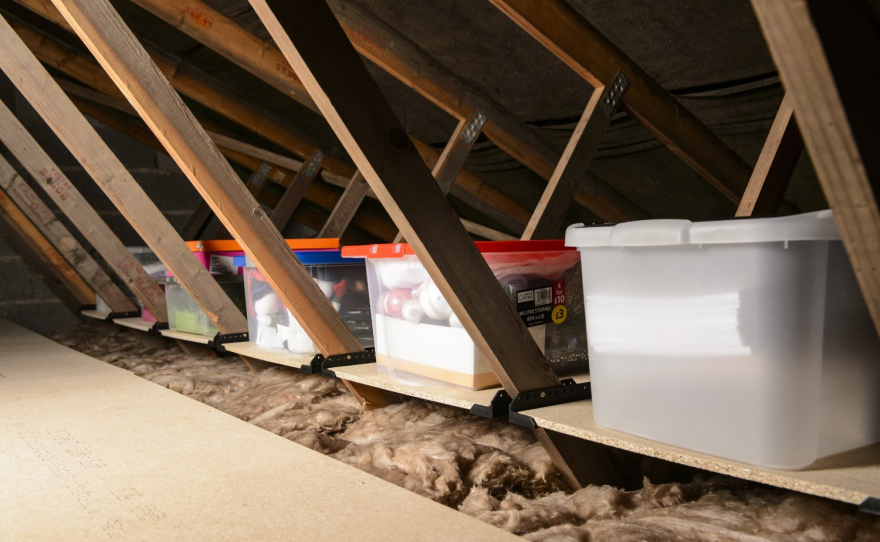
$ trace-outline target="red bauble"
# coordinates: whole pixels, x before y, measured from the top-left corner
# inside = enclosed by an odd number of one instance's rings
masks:
[[[396,318],[400,318],[403,304],[412,298],[411,291],[408,289],[395,289],[385,292],[382,297],[382,307],[384,310],[385,314]]]

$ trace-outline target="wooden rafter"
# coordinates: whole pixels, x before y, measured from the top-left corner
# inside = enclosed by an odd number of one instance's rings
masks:
[[[795,119],[791,96],[785,95],[780,106],[737,211],[736,217],[755,216],[775,216],[784,198],[785,193],[803,149],[803,141]]]
[[[0,231],[15,251],[33,271],[72,313],[78,315],[81,306],[95,304],[95,294],[84,281],[55,248],[29,220],[13,200],[8,197],[4,191],[0,189]]]
[[[489,0],[498,8],[595,88],[607,85],[619,70],[631,81],[621,106],[729,199],[737,203],[745,189],[752,169],[692,114],[564,0]]]
[[[278,52],[272,45],[266,44],[231,21],[211,18],[223,16],[218,13],[210,13],[206,11],[203,16],[215,22],[218,29],[223,28],[223,34],[214,36],[224,48],[218,51],[258,77],[277,87],[292,98],[297,99],[297,90],[285,87],[287,79],[277,77],[278,71],[290,70],[288,65],[272,65],[254,60],[259,58],[270,59],[272,51]],[[472,173],[462,169],[450,193],[513,231],[520,232],[530,217],[529,212],[499,191],[484,183]],[[171,79],[177,90],[195,100],[214,93],[198,87],[199,80],[194,82],[188,73]],[[64,24],[47,0],[15,0],[20,4],[59,24]],[[429,145],[414,138],[415,143],[424,160],[432,167],[439,158],[440,153]],[[272,137],[275,133],[267,134],[266,129],[271,126],[271,121],[264,125],[261,121],[262,136],[301,157],[307,158],[315,151],[314,146],[299,153]],[[349,179],[354,173],[354,169],[336,168],[329,157],[325,162],[324,168]],[[173,75],[168,70],[180,65],[154,58],[167,75]],[[69,57],[76,55],[69,51],[63,55],[55,55],[58,61],[70,62]],[[204,100],[203,105],[210,107],[214,100]],[[206,78],[202,73],[198,78],[204,83]],[[187,88],[194,93],[190,97]],[[51,61],[41,57],[46,63]],[[189,73],[197,72],[190,68]]]
[[[290,249],[252,195],[246,188],[175,91],[107,0],[53,0],[57,8],[136,109],[225,226],[239,242],[294,316],[325,356],[362,350],[361,346],[318,286]],[[353,393],[374,406],[386,405],[391,399],[381,390],[347,383]]]
[[[0,44],[5,52],[0,57],[0,66],[30,103],[153,251],[174,274],[179,282],[222,333],[237,333],[247,330],[247,322],[239,310],[188,248],[164,216],[57,84],[4,18],[0,17]],[[141,270],[143,277],[128,284],[134,289],[146,292],[141,300],[163,322],[167,318],[163,293],[149,276]],[[52,186],[58,194],[67,194],[66,201],[78,194],[70,183]],[[60,172],[47,169],[42,180],[47,183],[58,178]],[[119,257],[110,260],[111,265],[119,266],[123,259]],[[135,266],[140,267],[127,251],[122,247]],[[82,224],[84,228],[97,226],[89,222]],[[119,268],[120,273],[126,272],[127,268]]]
[[[490,98],[485,90],[457,76],[410,40],[354,2],[333,0],[329,4],[358,52],[445,111],[461,120],[469,118],[473,111],[483,110],[492,120],[486,128],[486,135],[493,143],[548,181],[561,155],[560,149],[537,130],[524,122]],[[304,88],[279,50],[248,32],[200,0],[133,0],[139,5],[283,91],[293,96],[302,96]],[[642,216],[629,216],[630,211],[645,213],[593,174],[582,191],[576,195],[576,201],[606,220],[619,221]],[[468,202],[473,198],[472,192],[459,199]],[[310,99],[300,102],[309,107],[315,107]],[[453,189],[452,194],[458,197],[458,190]],[[511,231],[521,232],[522,226]],[[520,219],[524,224],[529,217]]]
[[[352,178],[319,233],[319,237],[340,237],[351,222],[365,196],[369,190],[369,186],[362,175],[359,170]]]
[[[876,327],[880,333],[880,166],[880,103],[877,99],[877,90],[880,86],[880,37],[873,14],[866,1],[831,2],[827,0],[751,0],[771,53],[778,67],[787,95],[791,96],[799,128],[825,194],[835,214],[835,219]]]
[[[161,290],[83,196],[39,145],[5,104],[0,103],[0,140],[28,172],[38,185],[51,199],[140,300],[162,321],[166,321],[165,296]],[[22,93],[33,98],[40,95],[32,81],[13,75],[15,50],[13,41],[0,63],[0,67],[21,87],[27,86],[28,92]],[[123,295],[121,299],[109,290],[101,290],[109,295],[108,303],[114,311],[132,311],[136,309]],[[7,44],[5,30],[9,28],[3,24],[0,17],[0,39]]]
[[[95,293],[99,295],[114,312],[128,312],[137,310],[137,307],[133,304],[54,214],[16,171],[10,163],[0,156],[0,187],[9,198],[13,200],[33,224],[76,271]]]
[[[559,381],[499,285],[497,280],[461,225],[442,192],[327,5],[321,0],[299,2],[294,5],[284,1],[251,0],[252,5],[373,190],[401,230],[436,284],[509,393],[557,385]],[[576,487],[589,476],[597,476],[590,481],[609,481],[615,478],[613,470],[595,469],[600,464],[582,460],[588,455],[584,446],[573,446],[569,440],[539,430],[537,435],[571,484]]]

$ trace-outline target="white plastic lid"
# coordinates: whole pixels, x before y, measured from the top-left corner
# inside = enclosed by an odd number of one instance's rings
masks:
[[[619,247],[752,243],[795,241],[841,240],[831,209],[815,212],[783,217],[726,220],[694,223],[688,220],[673,220],[663,219],[636,221],[610,226],[586,226],[578,223],[567,228],[565,237],[566,245],[580,248],[613,246]]]

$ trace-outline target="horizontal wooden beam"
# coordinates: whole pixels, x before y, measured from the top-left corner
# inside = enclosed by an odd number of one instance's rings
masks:
[[[787,94],[791,96],[798,125],[820,182],[832,209],[845,246],[876,327],[880,333],[880,182],[880,103],[877,98],[880,87],[880,38],[875,15],[866,1],[833,2],[826,0],[751,0]]]
[[[617,72],[623,72],[630,82],[622,107],[729,199],[737,203],[744,191],[751,173],[751,168],[700,121],[564,0],[489,0],[498,8],[594,87],[604,86],[612,80]]]
[[[58,219],[55,215],[15,170],[13,166],[0,155],[0,187],[14,202],[40,232],[64,258],[94,292],[115,312],[128,312],[137,310],[136,306],[132,303],[85,249]]]

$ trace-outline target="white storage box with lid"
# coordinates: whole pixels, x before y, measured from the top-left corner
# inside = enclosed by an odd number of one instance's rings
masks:
[[[598,227],[570,226],[565,243],[582,251],[594,417],[597,424],[662,442],[770,468],[797,469],[825,456],[880,441],[880,344],[830,211],[788,217],[691,223],[685,220],[653,220]]]
[[[500,383],[486,360],[481,354],[409,245],[403,243],[345,247],[342,256],[366,258],[378,371],[402,382],[415,385],[451,385],[476,389],[486,388]],[[525,241],[477,242],[476,245],[506,292],[553,368],[559,372],[586,368],[588,363],[580,280],[579,254],[559,241]]]
[[[341,258],[339,250],[294,251],[297,257],[331,302],[354,335],[364,347],[374,346],[365,266],[363,260]],[[249,341],[257,347],[272,349],[286,349],[295,354],[312,356],[319,353],[318,348],[266,280],[248,256],[244,263],[244,273],[249,333]]]

